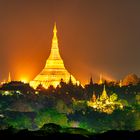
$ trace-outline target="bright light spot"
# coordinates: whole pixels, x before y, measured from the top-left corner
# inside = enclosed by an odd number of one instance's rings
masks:
[[[4,95],[8,95],[10,92],[9,91],[5,91],[4,94]]]
[[[0,84],[5,84],[6,82],[6,80],[3,80]]]
[[[4,118],[4,115],[2,114],[0,114],[0,118]]]
[[[27,78],[21,78],[20,81],[24,83],[28,83],[29,82]]]
[[[39,94],[39,92],[37,91],[35,91],[35,94]]]

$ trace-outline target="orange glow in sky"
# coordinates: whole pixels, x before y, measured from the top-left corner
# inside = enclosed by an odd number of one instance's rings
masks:
[[[114,79],[118,80],[123,79],[123,77],[131,72],[137,75],[140,75],[139,55],[140,49],[140,41],[139,37],[140,31],[139,27],[140,23],[139,12],[140,14],[140,5],[139,1],[129,2],[127,4],[120,1],[111,1],[110,3],[94,1],[95,0],[73,0],[65,1],[61,0],[31,1],[27,0],[16,2],[18,1],[4,0],[0,4],[0,77],[0,81],[7,79],[9,71],[11,74],[11,80],[21,80],[21,77],[27,77],[28,81],[33,80],[43,68],[50,53],[53,26],[55,21],[57,22],[58,35],[60,54],[64,62],[66,69],[79,81],[84,85],[85,83],[89,82],[90,77],[92,76],[94,82],[98,82],[100,73],[102,73],[104,78],[107,80]]]
[[[30,80],[26,77],[22,77],[19,81],[26,83],[30,82],[28,81]]]

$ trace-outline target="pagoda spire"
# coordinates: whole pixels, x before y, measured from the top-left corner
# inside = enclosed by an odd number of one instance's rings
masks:
[[[11,76],[9,71],[8,78],[8,83],[11,82]]]
[[[106,88],[104,84],[103,88],[103,92],[106,92]]]
[[[56,35],[57,33],[56,21],[54,24],[54,30],[53,28],[54,36],[58,36]]]
[[[53,35],[52,42],[51,51],[50,55],[48,59],[51,60],[62,60],[62,59],[59,52],[58,44],[57,31],[56,22],[54,25],[53,31]],[[47,61],[46,64],[47,65]],[[46,66],[46,67],[47,67],[48,66]]]
[[[120,80],[119,85],[119,87],[122,87],[122,80]]]
[[[58,49],[58,44],[57,31],[56,22],[55,22],[53,30],[53,34],[52,43],[52,49]]]
[[[88,84],[93,85],[93,80],[91,75],[90,82],[90,83]]]
[[[98,84],[103,84],[102,74],[100,74],[100,79]]]

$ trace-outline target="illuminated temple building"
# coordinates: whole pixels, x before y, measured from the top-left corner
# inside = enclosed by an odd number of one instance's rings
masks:
[[[33,80],[34,81],[30,81],[30,85],[34,88],[35,88],[39,85],[41,84],[44,88],[48,88],[50,85],[54,85],[52,86],[57,87],[57,84],[58,86],[61,80],[62,80],[67,83],[68,83],[70,79],[71,80],[73,84],[78,84],[79,82],[80,81],[76,81],[76,80],[73,75],[72,75],[67,71],[65,67],[62,59],[59,52],[58,44],[57,31],[56,24],[54,25],[53,34],[52,45],[50,54],[46,62],[46,64],[44,68]]]
[[[87,101],[87,105],[91,107],[95,110],[97,110],[101,112],[104,112],[110,114],[116,109],[114,108],[118,108],[122,109],[123,108],[123,104],[118,100],[118,98],[117,94],[113,93],[112,95],[108,96],[107,93],[105,86],[104,84],[103,89],[103,90],[101,94],[102,95],[98,95],[97,99],[95,93],[93,93],[92,98],[91,97],[90,101]]]

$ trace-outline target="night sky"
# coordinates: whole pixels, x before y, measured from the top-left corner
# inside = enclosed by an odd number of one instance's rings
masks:
[[[124,76],[130,73],[134,73],[140,76],[140,24],[140,0],[88,0],[0,0],[0,81],[7,79],[9,70],[11,73],[12,80],[18,80],[25,78],[31,80],[42,70],[49,55],[50,51],[53,32],[52,32],[55,20],[57,24],[60,53],[64,61],[65,66],[69,72],[70,72],[75,76],[77,80],[81,81],[83,84],[88,82],[90,77],[92,76],[94,81],[98,81],[100,72],[105,78],[118,80],[124,78]]]

